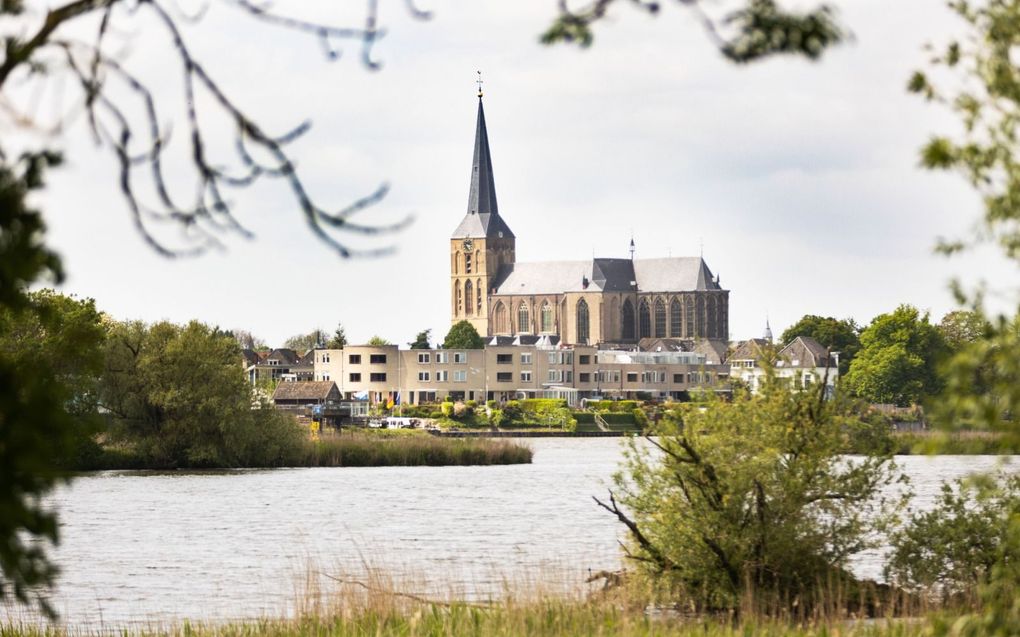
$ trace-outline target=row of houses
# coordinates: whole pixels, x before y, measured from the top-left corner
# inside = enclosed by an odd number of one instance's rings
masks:
[[[403,402],[407,404],[432,403],[446,399],[483,401],[549,397],[566,399],[573,406],[583,398],[601,397],[625,399],[684,400],[694,390],[730,391],[732,379],[738,379],[754,390],[761,385],[765,372],[758,363],[770,342],[758,338],[738,344],[732,351],[724,343],[705,341],[693,343],[670,339],[648,339],[632,350],[608,350],[586,345],[562,345],[554,338],[517,339],[493,339],[482,349],[453,350],[439,349],[400,349],[395,345],[362,345],[336,349],[316,349],[300,355],[292,350],[278,349],[263,353],[245,352],[246,375],[253,384],[268,380],[285,384],[311,382],[303,393],[296,387],[277,388],[280,405],[300,400],[298,394],[320,397],[312,402],[366,400],[370,403]],[[775,373],[801,388],[823,381],[832,387],[836,381],[838,359],[810,337],[799,337],[780,351]]]

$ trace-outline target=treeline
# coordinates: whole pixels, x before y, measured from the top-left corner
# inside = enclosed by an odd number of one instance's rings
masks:
[[[939,323],[931,322],[929,314],[909,305],[901,305],[894,311],[876,316],[868,326],[860,326],[852,319],[806,315],[783,332],[780,340],[786,345],[798,336],[809,336],[831,350],[840,352],[839,366],[842,388],[855,396],[872,403],[892,404],[903,407],[924,402],[928,398],[939,395],[945,387],[946,380],[940,369],[946,361],[980,341],[991,327],[980,312],[958,309],[945,315]]]

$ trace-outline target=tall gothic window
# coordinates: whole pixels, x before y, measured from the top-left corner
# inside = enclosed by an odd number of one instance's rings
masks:
[[[453,262],[452,264],[453,274],[459,274],[459,263],[461,254],[459,250],[453,254]]]
[[[483,316],[483,289],[481,279],[476,280],[476,286],[475,290],[476,294],[476,314],[479,316]]]
[[[473,290],[472,282],[469,280],[465,283],[464,294],[466,315],[472,315],[474,311]]]
[[[651,323],[650,310],[646,300],[641,300],[638,313],[638,338],[643,338],[651,336]]]
[[[541,331],[547,333],[553,331],[553,325],[554,321],[553,318],[554,312],[552,306],[546,301],[541,308]]]
[[[718,331],[719,316],[718,315],[718,298],[714,295],[708,299],[709,305],[708,336],[710,338],[716,338],[719,336]]]
[[[684,334],[685,338],[694,338],[696,333],[695,326],[695,307],[693,297],[689,295],[687,295],[684,302],[685,308],[685,321]]]
[[[705,336],[706,332],[706,314],[705,299],[702,294],[698,294],[696,298],[696,323],[697,327],[695,337],[700,338]]]
[[[655,303],[654,310],[655,314],[654,318],[655,336],[658,338],[662,338],[666,337],[666,309],[664,301],[660,297]]]
[[[463,313],[462,290],[460,282],[456,280],[455,284],[455,289],[456,311],[457,315],[461,315]]]
[[[508,313],[505,305],[501,301],[497,303],[493,313],[493,333],[500,334],[505,334],[509,333],[508,324],[507,326]]]
[[[622,332],[622,338],[626,340],[631,340],[635,338],[635,321],[633,305],[631,303],[630,299],[626,299],[621,310]]]
[[[518,332],[530,332],[530,321],[528,307],[524,302],[521,302],[518,308]]]
[[[465,253],[465,273],[468,274],[472,273],[472,257],[471,253]]]
[[[682,322],[682,310],[680,302],[675,298],[671,301],[670,308],[670,328],[669,333],[671,337],[678,338],[682,337],[682,332],[681,328]]]
[[[585,300],[581,299],[578,303],[576,309],[576,322],[577,342],[581,344],[587,344],[589,339],[589,309]]]

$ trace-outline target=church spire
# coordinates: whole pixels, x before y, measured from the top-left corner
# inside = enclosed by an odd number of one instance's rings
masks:
[[[468,214],[487,214],[498,215],[498,209],[494,184],[492,167],[481,93],[479,89],[477,118],[472,170],[469,193]]]

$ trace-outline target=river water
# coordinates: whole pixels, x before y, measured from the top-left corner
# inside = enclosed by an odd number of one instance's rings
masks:
[[[78,479],[51,498],[60,511],[63,538],[55,556],[63,571],[53,601],[64,623],[108,627],[132,623],[158,624],[187,618],[211,620],[291,613],[308,590],[309,575],[321,584],[331,577],[364,579],[367,570],[406,575],[397,585],[430,595],[480,597],[539,581],[554,587],[578,585],[591,571],[619,568],[620,524],[593,503],[592,496],[604,494],[622,455],[620,438],[554,438],[525,440],[535,451],[534,464],[490,467],[426,467],[328,468],[214,472],[105,472]],[[999,460],[985,455],[898,458],[917,494],[915,506],[929,507],[942,480],[995,468]],[[862,575],[877,576],[881,569],[881,552],[859,556],[853,568]],[[0,609],[0,619],[24,612]]]

